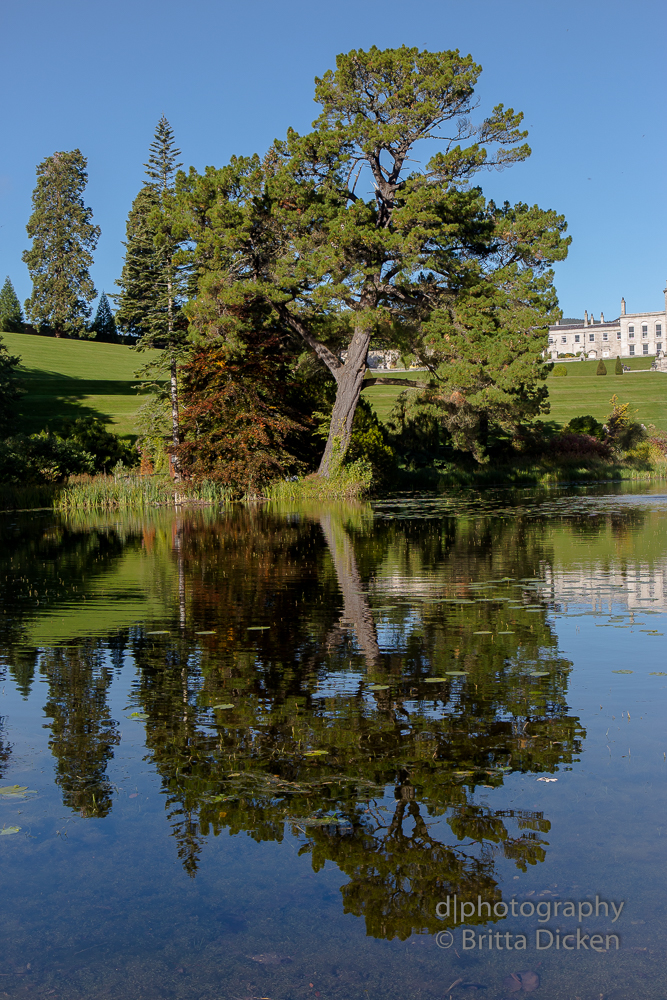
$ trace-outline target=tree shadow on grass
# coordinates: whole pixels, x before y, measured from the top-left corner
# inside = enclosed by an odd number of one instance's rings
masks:
[[[57,430],[62,421],[88,416],[95,416],[108,423],[113,422],[113,416],[86,399],[91,396],[113,397],[117,396],[136,397],[137,403],[148,398],[147,394],[138,392],[135,387],[137,382],[128,380],[82,379],[39,370],[24,369],[20,372],[25,392],[18,403],[20,430],[25,433],[34,433],[46,429]]]

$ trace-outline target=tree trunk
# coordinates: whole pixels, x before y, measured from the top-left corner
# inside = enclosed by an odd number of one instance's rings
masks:
[[[172,443],[176,449],[180,444],[179,410],[178,397],[178,390],[177,367],[176,356],[172,354],[170,366],[170,391],[172,422]],[[170,456],[175,479],[179,481],[180,475],[177,453]]]
[[[372,332],[356,327],[348,352],[345,364],[333,372],[337,382],[337,390],[326,447],[318,471],[321,476],[328,478],[336,474],[349,447],[354,417],[363,386],[366,369],[366,360]]]

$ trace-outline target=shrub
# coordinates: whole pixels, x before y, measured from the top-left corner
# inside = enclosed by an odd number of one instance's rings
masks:
[[[138,456],[134,448],[105,427],[105,423],[99,417],[87,416],[73,420],[65,421],[61,424],[60,436],[68,442],[91,455],[93,459],[93,472],[107,472],[120,461],[127,467],[136,464]]]
[[[94,456],[84,450],[78,442],[64,440],[59,436],[46,432],[30,435],[17,435],[0,442],[0,482],[18,485],[27,485],[64,482],[70,474],[91,473],[94,468]]]
[[[588,434],[578,434],[565,431],[552,440],[550,449],[558,454],[563,459],[592,459],[605,460],[610,458],[610,450],[607,444]]]
[[[564,433],[570,433],[580,435],[585,434],[603,441],[605,437],[605,429],[603,424],[598,421],[591,415],[573,417],[564,429]]]
[[[552,373],[553,376],[558,376],[562,377],[567,376],[567,366],[564,364],[556,364]]]
[[[600,376],[601,375],[607,375],[607,369],[604,362],[602,358],[600,358],[597,367],[596,371],[596,375]]]
[[[614,371],[615,375],[622,375],[624,374],[623,370],[623,366],[619,355],[616,359]]]

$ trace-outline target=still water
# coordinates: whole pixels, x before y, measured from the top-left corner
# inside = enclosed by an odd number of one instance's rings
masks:
[[[133,516],[57,517],[47,511],[0,513],[0,998],[295,998],[444,998],[524,996],[591,999],[667,998],[667,497],[662,486],[400,497],[365,506],[163,511]]]

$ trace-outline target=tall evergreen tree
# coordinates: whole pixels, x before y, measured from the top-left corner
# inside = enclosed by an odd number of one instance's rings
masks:
[[[180,151],[176,148],[173,130],[163,114],[158,123],[145,167],[149,180],[134,201],[127,224],[126,256],[121,277],[118,283],[121,289],[117,319],[121,328],[137,336],[137,349],[158,348],[162,352],[158,361],[148,366],[153,374],[168,375],[173,445],[176,449],[180,444],[178,385],[178,365],[187,342],[187,325],[181,317],[180,273],[176,257],[183,243],[183,232],[179,229],[174,210],[174,185]]]
[[[56,152],[37,166],[37,185],[32,196],[33,212],[26,228],[34,245],[21,256],[28,267],[33,284],[33,293],[24,305],[29,321],[36,325],[50,327],[58,337],[64,332],[76,336],[87,336],[86,322],[91,314],[90,302],[97,296],[89,271],[101,229],[92,223],[92,210],[84,205],[83,194],[87,181],[87,158],[77,149],[70,152]]]
[[[113,342],[117,340],[117,330],[115,320],[106,294],[103,292],[100,299],[94,320],[90,328],[91,333],[95,333],[96,339],[108,342]]]
[[[24,327],[22,309],[9,276],[8,275],[0,292],[0,331],[5,332],[22,332]]]

